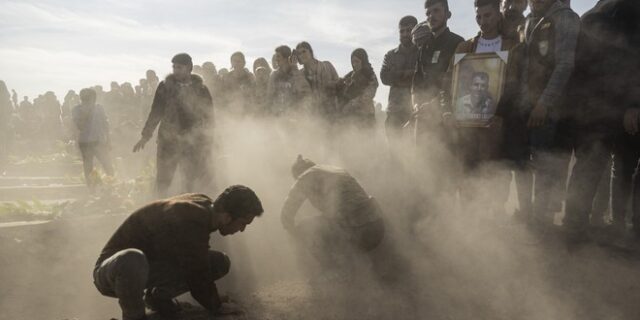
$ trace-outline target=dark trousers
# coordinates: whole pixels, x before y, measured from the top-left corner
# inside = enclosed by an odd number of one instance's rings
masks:
[[[123,315],[123,320],[141,319],[145,314],[145,304],[143,298],[145,289],[153,291],[154,299],[171,299],[189,291],[186,281],[186,277],[181,269],[170,263],[154,262],[148,260],[143,252],[137,249],[125,249],[114,254],[95,268],[93,274],[95,286],[101,294],[118,299]],[[209,251],[210,264],[213,269],[214,280],[218,280],[228,273],[230,266],[230,261],[224,253],[216,251]]]
[[[93,184],[90,178],[92,172],[94,168],[94,158],[97,158],[102,165],[104,170],[107,175],[112,176],[114,175],[114,171],[109,152],[107,146],[102,143],[96,142],[90,143],[79,143],[79,148],[82,156],[83,162],[84,174],[86,183],[90,186]]]
[[[572,229],[581,230],[588,226],[595,196],[603,176],[603,172],[610,163],[611,155],[611,141],[610,134],[605,132],[591,129],[593,130],[579,130],[574,133],[575,148],[574,146],[576,162],[573,168],[568,188],[566,207],[566,213],[564,221],[565,226]]]
[[[559,132],[564,131],[566,124],[556,121],[549,120],[544,126],[531,129],[529,133],[532,153],[531,160],[532,167],[535,175],[534,196],[532,205],[533,219],[539,222],[546,224],[553,223],[553,218],[555,213],[561,210],[562,201],[564,200],[566,184],[568,173],[568,168],[571,157],[570,149],[565,140]]]
[[[168,196],[168,191],[174,176],[176,170],[179,164],[184,176],[184,184],[182,192],[208,192],[207,188],[211,186],[211,177],[209,165],[210,152],[210,148],[205,145],[198,145],[185,143],[169,142],[159,142],[157,150],[157,169],[156,184],[157,192],[160,197],[164,197]]]
[[[637,234],[640,227],[640,190],[637,176],[638,166],[638,162],[640,158],[640,137],[632,137],[625,133],[617,136],[614,142],[614,171],[612,183],[612,212],[614,223],[624,225],[626,218],[627,206],[631,198],[632,201],[633,225]]]

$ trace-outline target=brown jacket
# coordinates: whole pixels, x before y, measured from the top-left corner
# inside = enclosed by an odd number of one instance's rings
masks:
[[[172,264],[177,268],[182,269],[187,276],[186,281],[194,298],[205,308],[212,309],[218,302],[217,290],[214,281],[213,269],[209,264],[208,254],[209,250],[209,234],[217,229],[212,226],[212,216],[216,214],[213,210],[213,202],[208,196],[201,194],[184,194],[167,199],[155,201],[137,210],[129,216],[115,232],[105,246],[96,262],[97,266],[117,252],[126,249],[134,248],[142,251],[152,267],[155,261]]]

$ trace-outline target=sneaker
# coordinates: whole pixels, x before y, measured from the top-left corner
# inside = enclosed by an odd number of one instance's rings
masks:
[[[172,316],[177,314],[182,309],[180,305],[176,299],[158,298],[154,296],[155,288],[146,291],[144,298],[144,302],[149,309],[156,312],[161,315],[166,316]]]

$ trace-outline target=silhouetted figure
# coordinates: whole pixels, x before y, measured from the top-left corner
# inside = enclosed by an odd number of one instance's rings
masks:
[[[11,100],[13,104],[13,108],[16,109],[18,108],[18,103],[19,103],[18,99],[18,95],[16,91],[13,88],[11,91],[12,93]]]
[[[519,40],[524,38],[524,28],[526,20],[524,13],[527,8],[527,0],[502,0],[501,7],[501,11],[503,16],[502,29],[502,33],[505,37]]]
[[[4,81],[0,80],[0,172],[1,174],[4,164],[9,153],[9,149],[10,143],[13,138],[13,134],[10,127],[12,114],[13,114],[14,110],[9,91]]]
[[[386,53],[383,62],[380,72],[380,78],[382,83],[390,87],[385,125],[386,135],[392,154],[396,155],[401,151],[397,149],[401,139],[402,139],[403,127],[410,119],[413,109],[411,94],[411,85],[417,60],[418,48],[412,41],[412,37],[411,33],[418,22],[416,18],[412,16],[404,16],[398,24],[400,43],[398,47]]]
[[[580,240],[586,237],[592,205],[599,184],[603,179],[602,172],[608,172],[612,146],[614,155],[614,169],[611,198],[613,223],[611,229],[617,237],[625,235],[627,227],[627,207],[632,196],[633,228],[636,237],[640,232],[640,194],[637,187],[633,189],[634,175],[637,171],[640,154],[640,140],[637,135],[640,121],[640,108],[638,108],[640,80],[637,71],[640,66],[637,58],[640,53],[640,2],[630,0],[607,0],[598,2],[595,7],[583,15],[578,49],[576,70],[571,82],[569,99],[581,107],[568,110],[572,126],[572,134],[576,159],[569,186],[564,223],[569,231]]]
[[[103,249],[95,265],[93,273],[94,284],[101,294],[118,299],[122,312],[123,320],[133,320],[146,319],[145,306],[165,317],[174,318],[180,310],[180,305],[173,299],[189,291],[194,299],[214,316],[241,312],[238,308],[224,302],[219,293],[215,282],[226,275],[230,268],[230,259],[225,253],[209,249],[209,234],[217,231],[224,236],[244,231],[263,210],[261,202],[252,190],[243,186],[233,186],[226,189],[215,201],[203,194],[186,194],[150,203],[132,213],[114,233]]]
[[[367,194],[358,181],[342,168],[323,165],[317,165],[312,161],[298,156],[291,169],[293,177],[296,181],[290,191],[283,205],[281,215],[282,223],[286,231],[291,235],[317,258],[325,270],[334,267],[336,262],[333,258],[337,255],[353,252],[369,252],[375,249],[382,241],[385,235],[385,226],[382,216],[382,212],[376,200]],[[314,208],[321,212],[321,216],[297,223],[295,217],[303,203],[308,200]]]
[[[296,58],[297,62],[303,65],[303,72],[312,90],[311,99],[311,112],[317,115],[323,120],[332,122],[336,118],[337,104],[336,85],[339,78],[334,66],[328,61],[319,61],[315,56],[311,45],[307,42],[302,42],[296,45],[294,58]]]
[[[209,160],[211,156],[211,131],[214,118],[212,99],[208,90],[199,76],[191,74],[192,68],[192,61],[190,56],[184,52],[173,57],[173,73],[160,83],[154,97],[152,108],[142,132],[141,140],[134,146],[134,152],[140,151],[151,138],[159,124],[158,134],[157,169],[156,182],[157,192],[160,197],[166,196],[175,172],[179,165],[184,174],[184,191],[189,192],[208,189],[211,180],[210,175]]]
[[[252,99],[255,88],[255,80],[254,76],[249,70],[245,68],[246,62],[244,54],[240,52],[235,52],[231,57],[231,62],[232,68],[230,72],[222,77],[222,79],[224,90],[224,107],[229,113],[237,115],[243,115],[251,112],[252,104]]]
[[[94,168],[94,157],[101,163],[106,174],[110,176],[114,176],[114,171],[110,154],[111,144],[108,120],[104,108],[100,105],[96,103],[96,92],[92,89],[84,89],[80,91],[80,97],[81,103],[72,109],[72,118],[77,128],[77,142],[82,155],[85,181],[89,187],[95,187],[95,182],[92,175]]]
[[[378,83],[376,75],[369,61],[367,52],[361,48],[357,48],[351,55],[351,59],[352,71],[339,80],[337,89],[339,105],[338,110],[338,118],[340,122],[349,126],[354,126],[360,128],[372,128],[375,124],[375,117],[374,98],[378,87]]]
[[[283,116],[294,117],[304,112],[310,97],[311,89],[309,84],[304,77],[302,71],[298,70],[296,65],[292,58],[292,50],[287,46],[280,46],[275,49],[275,55],[279,68],[272,72],[270,76],[267,91],[267,105],[268,113],[274,116]]]
[[[41,133],[46,133],[44,136],[50,139],[57,140],[62,138],[63,133],[61,115],[62,117],[61,105],[56,96],[52,91],[48,91],[42,98],[41,105],[41,113],[42,111],[44,121],[42,130],[45,130]]]
[[[579,17],[567,6],[556,0],[530,1],[531,13],[527,18],[525,33],[525,53],[523,78],[521,82],[526,93],[523,102],[523,108],[530,111],[527,125],[530,131],[529,136],[532,153],[532,164],[535,169],[535,178],[533,207],[533,219],[537,226],[548,226],[553,224],[555,213],[561,210],[570,156],[566,141],[560,133],[568,128],[561,120],[560,113],[562,107],[573,108],[577,106],[564,106],[563,96],[567,93],[567,85],[574,70],[576,49],[580,25]]]

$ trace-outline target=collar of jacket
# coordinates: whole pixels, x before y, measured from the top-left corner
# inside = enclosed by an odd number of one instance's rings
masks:
[[[171,74],[166,77],[165,81],[165,85],[173,87],[178,85],[178,81],[173,74]],[[191,85],[197,86],[201,86],[203,83],[203,81],[201,77],[195,74],[190,74]]]
[[[499,34],[499,35],[502,39],[501,51],[502,50],[510,50],[518,41],[512,37],[508,37],[503,34]],[[472,53],[476,51],[479,39],[481,36],[481,32],[478,32],[478,33],[475,37],[470,39],[471,45],[470,51],[467,53]]]
[[[549,8],[545,13],[540,16],[536,16],[532,13],[529,13],[526,18],[528,20],[532,18],[535,18],[548,19],[557,13],[564,10],[571,10],[571,8],[565,4],[559,1],[555,1]]]

